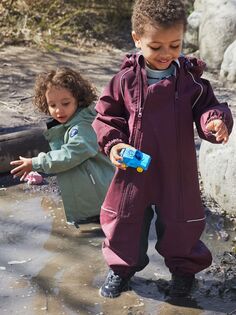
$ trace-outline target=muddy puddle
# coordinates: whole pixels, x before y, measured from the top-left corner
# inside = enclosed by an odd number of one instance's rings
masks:
[[[170,300],[167,295],[169,284],[170,275],[164,264],[163,259],[154,251],[155,235],[153,227],[150,234],[149,253],[150,263],[143,271],[136,274],[132,281],[133,290],[125,293],[119,298],[111,300],[100,297],[98,293],[98,289],[102,283],[107,271],[101,252],[101,245],[103,237],[99,224],[90,224],[84,225],[79,229],[66,224],[61,201],[54,178],[46,178],[43,186],[30,186],[26,184],[9,183],[9,178],[1,174],[0,185],[0,301],[0,314],[12,314],[37,315],[41,314],[62,315],[86,314],[109,315],[205,315],[236,314],[236,258],[232,251],[236,234],[234,220],[215,213],[208,212],[207,225],[203,238],[213,252],[214,260],[212,266],[205,271],[197,275],[198,279],[191,299]],[[223,232],[227,233],[228,237],[224,237]]]

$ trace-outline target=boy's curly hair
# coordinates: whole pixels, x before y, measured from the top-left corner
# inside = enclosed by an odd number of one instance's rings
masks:
[[[136,0],[133,7],[132,20],[132,28],[138,35],[143,35],[145,30],[145,25],[150,24],[155,27],[156,26],[167,28],[171,27],[177,24],[183,24],[185,31],[187,24],[187,18],[184,5],[181,0]]]
[[[48,72],[39,74],[35,81],[34,92],[34,98],[33,103],[38,109],[40,111],[46,114],[49,114],[47,101],[45,95],[48,88],[55,86],[60,88],[64,88],[69,90],[78,103],[78,107],[88,107],[91,103],[97,99],[97,95],[95,89],[90,82],[85,79],[77,72],[68,67],[62,67],[55,69]]]

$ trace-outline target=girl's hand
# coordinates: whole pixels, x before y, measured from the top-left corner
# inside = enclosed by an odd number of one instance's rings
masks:
[[[216,138],[216,141],[224,143],[224,144],[227,143],[227,142],[229,138],[228,130],[225,124],[222,120],[218,119],[214,119],[216,120],[213,120],[206,125],[206,128],[207,130],[212,132]]]
[[[19,177],[20,177],[20,181],[23,181],[28,174],[28,173],[32,171],[32,159],[30,158],[26,158],[19,156],[20,160],[11,161],[9,165],[18,166],[11,170],[11,174],[15,175],[13,176],[14,178]]]
[[[113,164],[120,169],[125,170],[126,170],[126,166],[123,164],[118,161],[122,161],[122,157],[119,155],[120,151],[124,148],[130,147],[133,148],[133,147],[127,144],[123,143],[119,143],[115,145],[114,145],[111,150],[110,153],[110,159]]]

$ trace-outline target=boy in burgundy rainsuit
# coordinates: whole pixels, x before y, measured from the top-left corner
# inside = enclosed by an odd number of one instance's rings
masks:
[[[204,66],[203,62],[181,56],[182,44],[186,23],[186,17],[183,5],[180,0],[137,0],[134,5],[132,19],[132,36],[136,46],[142,52],[127,55],[120,70],[112,79],[105,89],[96,106],[98,114],[93,124],[101,150],[109,157],[117,169],[101,209],[101,225],[106,237],[103,246],[103,253],[106,261],[110,268],[108,275],[100,290],[100,294],[105,297],[117,297],[128,288],[129,279],[138,271],[142,270],[149,262],[147,254],[149,229],[155,208],[157,216],[156,227],[157,238],[156,249],[165,259],[165,263],[172,275],[171,296],[187,296],[194,281],[195,274],[209,266],[212,260],[211,253],[200,239],[205,225],[205,216],[200,197],[193,125],[195,123],[199,136],[203,139],[215,143],[226,143],[233,126],[233,119],[227,104],[218,102],[208,81],[201,77]],[[152,160],[148,170],[141,174],[129,167],[126,171],[119,155],[120,150],[130,145],[150,155]]]

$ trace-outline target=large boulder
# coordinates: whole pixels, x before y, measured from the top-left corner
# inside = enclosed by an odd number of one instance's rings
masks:
[[[187,52],[192,52],[198,50],[199,42],[199,28],[202,14],[198,11],[193,11],[188,17],[188,25],[187,30],[185,34],[184,43],[185,49],[187,49]]]
[[[230,84],[231,85],[236,85],[236,39],[226,50],[224,54],[224,56],[222,64],[221,63],[220,77],[223,81]]]
[[[219,70],[224,57],[224,54],[229,45],[236,39],[236,0],[196,0],[194,3],[194,10],[188,18],[189,26],[185,36],[185,45],[188,53],[191,48],[195,49],[198,45],[200,58],[201,58],[206,62],[209,69]]]
[[[214,199],[221,207],[223,209],[232,214],[236,214],[236,128],[234,127],[229,140],[227,144],[212,144],[206,141],[202,141],[199,154],[199,168],[201,175],[203,183],[204,190],[206,194]]]
[[[206,5],[206,1],[204,0],[195,0],[194,5],[194,10],[197,11],[202,12],[204,9]]]
[[[202,17],[199,29],[199,45],[200,55],[205,61],[210,69],[219,69],[223,60],[224,53],[228,46],[235,40],[236,34],[236,0],[205,0],[204,5],[202,13]]]

